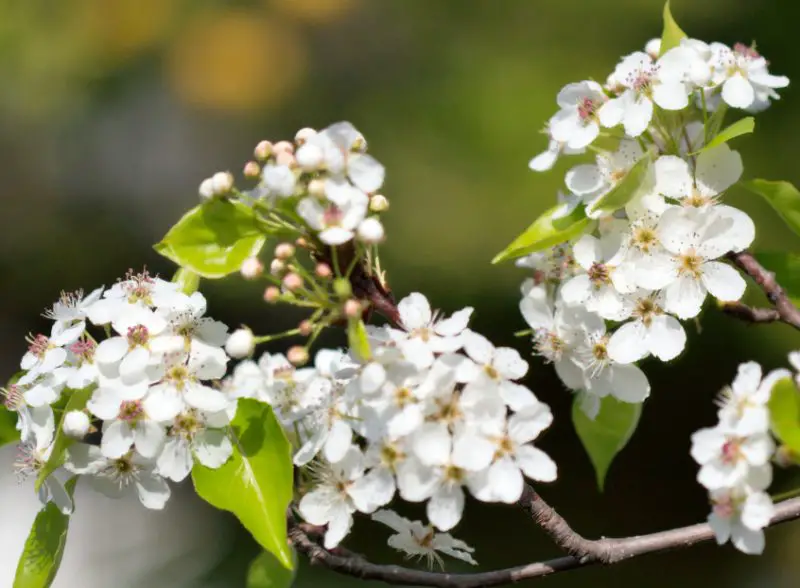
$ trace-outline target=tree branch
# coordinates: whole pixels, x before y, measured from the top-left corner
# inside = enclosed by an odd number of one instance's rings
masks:
[[[762,323],[780,321],[800,330],[800,310],[791,301],[776,279],[774,274],[763,267],[753,255],[747,251],[736,253],[730,253],[726,256],[742,271],[753,279],[766,295],[768,299],[773,305],[774,309],[751,308],[739,303],[723,305],[723,310],[727,313],[747,321],[755,323]]]
[[[290,523],[289,535],[295,548],[309,557],[312,564],[321,565],[338,573],[366,580],[376,580],[396,585],[413,585],[437,588],[488,588],[535,578],[596,564],[613,564],[645,554],[659,553],[691,546],[714,538],[714,532],[707,523],[699,524],[651,534],[617,539],[588,540],[575,533],[558,514],[535,494],[531,495],[526,491],[524,505],[548,533],[563,547],[567,545],[583,545],[582,550],[575,550],[577,557],[572,555],[532,564],[488,572],[468,574],[451,574],[417,570],[394,565],[378,565],[359,558],[333,554],[318,545],[294,522]],[[800,497],[777,503],[775,515],[771,521],[770,526],[800,518]]]

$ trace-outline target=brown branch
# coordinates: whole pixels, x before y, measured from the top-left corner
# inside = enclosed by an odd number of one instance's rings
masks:
[[[753,255],[747,251],[736,253],[729,253],[727,257],[742,271],[753,279],[766,295],[774,309],[756,309],[737,304],[729,309],[727,304],[724,308],[725,312],[752,322],[770,322],[781,321],[800,330],[800,310],[791,301],[776,279],[774,274],[763,267]]]
[[[468,574],[451,574],[417,570],[394,565],[379,565],[357,558],[337,555],[326,550],[310,539],[306,533],[295,523],[290,524],[289,536],[296,549],[308,556],[312,564],[320,565],[338,573],[366,580],[376,580],[396,585],[413,585],[437,588],[488,588],[535,578],[596,564],[612,564],[645,554],[658,553],[684,548],[713,539],[715,535],[709,525],[704,523],[646,535],[615,539],[587,540],[574,533],[560,516],[547,505],[531,506],[529,502],[524,506],[533,512],[556,514],[554,519],[544,515],[542,526],[554,537],[560,537],[561,544],[583,545],[582,557],[568,556],[537,563],[488,572]],[[771,521],[771,526],[800,518],[800,498],[794,498],[777,504],[775,514]],[[537,498],[535,494],[527,499],[535,502]]]
[[[749,323],[760,324],[782,321],[780,314],[775,308],[768,308],[752,307],[740,302],[724,302],[719,306],[724,313]]]

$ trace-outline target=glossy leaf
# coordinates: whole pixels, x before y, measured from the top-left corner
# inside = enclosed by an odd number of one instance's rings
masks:
[[[17,442],[20,437],[19,431],[16,429],[17,417],[16,413],[7,409],[4,405],[0,405],[0,447],[10,443]]]
[[[623,207],[635,197],[644,183],[651,165],[651,159],[649,155],[645,155],[633,165],[626,175],[619,181],[615,187],[601,197],[590,206],[589,214],[599,211],[606,214],[610,214],[618,210]]]
[[[155,248],[161,254],[186,269],[202,277],[209,278],[220,278],[239,270],[245,259],[258,254],[265,242],[266,236],[259,226],[257,217],[251,208],[242,203],[219,199],[213,199],[202,204],[186,213]]]
[[[664,4],[663,15],[663,30],[661,40],[660,55],[662,55],[672,48],[677,47],[682,39],[687,37],[686,33],[678,26],[671,13],[669,0]]]
[[[774,384],[768,406],[769,407],[772,429],[777,438],[792,451],[800,454],[800,392],[792,378],[783,378]]]
[[[294,571],[286,568],[271,554],[267,552],[263,552],[257,556],[249,566],[246,583],[246,588],[287,588],[292,585],[295,575]],[[292,549],[292,560],[296,567],[296,554]]]
[[[560,204],[543,213],[520,235],[502,252],[497,255],[492,261],[493,264],[521,257],[540,250],[546,249],[578,237],[584,233],[592,222],[586,215],[583,207],[579,207],[566,217],[554,219],[553,215],[563,208]]]
[[[733,123],[714,136],[710,142],[699,150],[691,155],[695,155],[714,148],[742,135],[754,132],[755,122],[753,117],[745,117]]]
[[[348,322],[348,344],[351,350],[363,361],[368,361],[371,357],[371,351],[364,322],[360,319],[350,319]]]
[[[35,519],[29,535],[24,546],[23,552],[18,562],[13,588],[48,588],[53,583],[60,565],[66,541],[69,524],[69,515],[62,514],[57,506],[51,502],[41,509]],[[73,497],[77,478],[72,478],[65,485],[68,494]]]
[[[600,411],[595,419],[591,420],[585,413],[580,405],[580,397],[576,394],[572,409],[572,419],[577,433],[594,467],[599,490],[603,491],[606,474],[612,462],[618,453],[624,448],[635,431],[641,414],[642,404],[624,403],[610,396],[604,397],[601,401]]]
[[[749,180],[741,183],[749,191],[764,197],[794,233],[800,235],[800,194],[793,184],[785,181],[772,181],[760,179]]]
[[[63,423],[66,415],[69,411],[76,410],[80,411],[84,409],[96,387],[93,385],[82,389],[76,390],[66,390],[64,395],[68,395],[68,397],[56,429],[53,447],[50,456],[48,460],[41,469],[35,481],[35,489],[38,491],[45,479],[63,464],[67,450],[75,441],[63,433]]]
[[[197,494],[214,507],[232,512],[252,535],[264,550],[274,555],[284,568],[293,569],[291,550],[287,542],[286,512],[292,496],[293,471],[291,449],[282,429],[269,406],[252,399],[240,399],[236,416],[230,428],[230,437],[234,449],[232,457],[219,469],[209,469],[196,462],[191,473]]]

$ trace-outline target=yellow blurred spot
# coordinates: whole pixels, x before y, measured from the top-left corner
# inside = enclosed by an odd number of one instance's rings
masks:
[[[346,15],[356,4],[358,0],[267,0],[269,5],[289,16],[304,21],[318,23],[324,23],[334,21]]]
[[[169,80],[180,98],[193,105],[226,110],[245,110],[274,107],[289,99],[302,80],[306,69],[306,52],[303,42],[294,29],[277,21],[267,20],[255,12],[209,13],[191,22],[179,33],[167,57],[167,72]]]
[[[81,21],[86,34],[96,46],[97,53],[104,57],[129,57],[150,47],[161,39],[175,16],[177,6],[175,0],[115,0],[111,3],[107,0],[82,0],[78,6],[81,12]]]

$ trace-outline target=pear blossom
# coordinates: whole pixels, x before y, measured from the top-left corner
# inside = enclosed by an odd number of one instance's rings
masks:
[[[697,156],[693,173],[687,161],[677,156],[665,155],[658,158],[654,164],[656,192],[690,206],[700,207],[716,203],[719,195],[739,180],[743,170],[741,156],[725,143],[712,149],[704,151]]]
[[[716,426],[699,430],[692,435],[692,444],[691,455],[701,466],[698,475],[698,482],[711,491],[738,486],[746,481],[751,474],[751,469],[769,467],[769,460],[776,448],[772,439],[766,431],[760,431],[744,436],[722,422]]]
[[[86,308],[87,317],[94,325],[105,325],[117,320],[120,314],[130,310],[128,307],[148,308],[168,308],[182,305],[187,297],[180,290],[180,285],[152,276],[146,270],[136,275],[131,269],[126,275],[125,279],[118,282],[104,292],[103,297]]]
[[[595,164],[581,164],[570,169],[565,176],[565,183],[570,192],[580,198],[589,205],[622,181],[630,170],[645,154],[638,142],[628,139],[622,139],[616,151],[603,153],[597,156]]]
[[[271,163],[267,163],[263,168],[262,173],[262,187],[267,198],[285,198],[293,196],[295,192],[297,180],[294,172],[288,165],[279,165]]]
[[[43,334],[39,334],[29,339],[29,345],[28,350],[21,360],[20,365],[21,369],[29,372],[31,377],[35,377],[36,375],[50,373],[63,364],[67,358],[67,351],[62,347],[57,345],[49,338]]]
[[[632,320],[624,323],[611,334],[607,349],[609,358],[618,363],[626,364],[635,362],[651,354],[663,361],[670,361],[682,352],[686,344],[686,334],[678,319],[665,313],[662,307],[662,296],[643,290],[639,290],[631,294],[626,303],[634,305],[631,314]]]
[[[724,424],[742,435],[767,432],[770,425],[768,403],[773,387],[779,380],[791,377],[790,371],[783,369],[773,370],[762,379],[762,368],[757,362],[747,362],[740,365],[732,385],[723,390],[720,399],[719,419]]]
[[[104,340],[100,343],[95,351],[95,359],[100,365],[110,369],[118,370],[120,377],[127,383],[133,383],[146,377],[145,373],[153,357],[151,349],[151,341],[165,329],[167,324],[164,318],[149,308],[133,305],[126,305],[112,322],[112,326],[118,335]]]
[[[478,565],[472,556],[474,549],[462,541],[454,538],[450,534],[437,532],[431,525],[424,525],[419,521],[411,521],[390,510],[379,510],[372,515],[372,520],[379,522],[394,530],[396,534],[392,535],[388,540],[388,545],[410,557],[426,559],[430,567],[435,562],[443,568],[443,563],[437,551],[474,565]]]
[[[207,414],[193,409],[188,409],[177,416],[170,427],[168,435],[162,449],[157,457],[157,470],[159,474],[176,482],[182,481],[190,474],[195,458],[201,465],[215,470],[225,464],[233,453],[233,446],[224,429],[230,422],[229,415],[225,411]]]
[[[723,101],[732,107],[751,110],[757,112],[769,106],[769,100],[780,98],[774,90],[788,86],[789,80],[784,76],[776,76],[769,73],[767,60],[754,49],[738,42],[732,49],[720,43],[712,43],[710,46],[712,54],[711,62],[714,68],[712,79],[715,84],[722,87],[721,96]]]
[[[340,245],[352,239],[358,226],[367,214],[369,199],[365,193],[349,185],[348,188],[341,187],[335,190],[336,196],[332,199],[330,190],[328,191],[330,202],[324,204],[315,198],[307,197],[301,200],[297,206],[297,212],[308,224],[315,231],[319,231],[319,237],[326,245]],[[339,196],[343,191],[346,196]]]
[[[104,421],[101,445],[101,451],[104,456],[110,458],[119,458],[130,451],[134,445],[138,453],[147,458],[154,458],[159,452],[165,437],[165,428],[148,414],[142,401],[147,388],[138,389],[133,388],[131,393],[125,394],[118,388],[99,387],[93,394],[87,405],[92,414]]]
[[[87,311],[94,303],[98,301],[104,292],[104,288],[100,287],[93,291],[85,298],[82,290],[72,293],[63,293],[58,301],[46,312],[44,316],[54,321],[50,338],[54,345],[66,346],[76,341],[84,332],[86,328]]]
[[[747,554],[760,554],[764,551],[765,541],[763,529],[768,526],[775,511],[771,498],[766,492],[753,490],[739,486],[732,488],[724,488],[711,492],[712,512],[708,518],[708,522],[715,534],[718,545],[731,541],[737,549]]]
[[[49,460],[53,450],[53,431],[47,431],[49,433],[40,435],[33,439],[20,443],[14,466],[18,477],[22,479],[39,475]],[[42,481],[37,493],[40,501],[44,506],[50,502],[54,503],[61,513],[68,515],[72,513],[74,507],[72,499],[64,486],[70,476],[62,468],[58,468]]]
[[[586,149],[571,149],[563,142],[558,141],[550,136],[547,149],[533,157],[529,162],[529,168],[533,171],[541,172],[550,170],[556,163],[560,155],[564,154],[569,155],[579,154],[583,153]]]
[[[607,100],[602,88],[597,82],[591,81],[568,84],[560,91],[557,97],[557,102],[561,110],[550,120],[549,127],[553,139],[564,144],[571,149],[582,149],[592,143],[597,137],[599,133],[599,123],[597,112]]]

